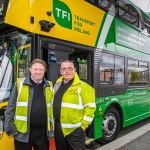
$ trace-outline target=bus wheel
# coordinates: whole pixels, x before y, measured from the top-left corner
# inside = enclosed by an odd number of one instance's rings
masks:
[[[109,107],[106,112],[103,119],[102,126],[102,130],[103,134],[102,132],[103,135],[101,140],[100,141],[100,142],[105,143],[107,143],[113,141],[118,135],[120,128],[121,123],[120,122],[120,116],[118,111],[113,107]]]

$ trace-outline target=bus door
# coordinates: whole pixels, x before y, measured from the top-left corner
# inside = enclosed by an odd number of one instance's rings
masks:
[[[56,44],[48,42],[44,42],[44,40],[41,45],[42,55],[43,55],[42,57],[47,63],[47,72],[45,75],[47,79],[53,82],[53,84],[55,83],[57,79],[61,76],[60,73],[60,63],[66,60],[71,60],[75,65],[75,67],[80,78],[81,79],[89,83],[90,84],[92,84],[92,68],[91,64],[92,60],[92,52],[85,49],[76,48],[64,45]]]
[[[65,61],[66,60],[71,60],[74,64],[77,72],[81,80],[90,84],[91,85],[93,85],[93,78],[92,80],[93,72],[93,68],[92,63],[93,65],[93,59],[94,51],[88,50],[85,48],[86,49],[77,48],[65,45],[50,43],[51,42],[42,41],[41,44],[41,49],[42,59],[47,62],[47,71],[45,75],[46,79],[47,79],[53,82],[54,85],[56,81],[61,75],[60,74],[60,68],[61,62]],[[94,125],[91,125],[86,131],[87,136],[89,137],[93,137],[92,126]]]

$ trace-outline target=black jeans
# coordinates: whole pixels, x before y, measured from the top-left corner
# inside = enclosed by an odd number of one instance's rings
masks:
[[[49,150],[49,143],[45,129],[41,128],[43,129],[32,129],[30,133],[30,135],[29,142],[25,143],[26,142],[21,142],[17,140],[14,140],[15,150],[32,150],[32,146],[34,149],[35,150]]]
[[[85,150],[85,136],[84,131],[80,127],[78,128],[68,135],[64,137],[64,135],[63,135],[60,123],[56,122],[55,123],[55,131],[54,129],[55,138],[56,150]]]

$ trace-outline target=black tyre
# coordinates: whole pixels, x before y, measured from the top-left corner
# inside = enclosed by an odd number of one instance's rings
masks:
[[[121,125],[119,112],[113,107],[109,107],[106,112],[103,118],[102,127],[102,139],[101,137],[100,142],[105,144],[106,143],[113,141],[118,135],[120,130],[120,127]]]

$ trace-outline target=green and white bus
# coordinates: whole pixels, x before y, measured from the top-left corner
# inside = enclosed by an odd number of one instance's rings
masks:
[[[1,137],[0,142],[0,149],[13,150],[13,142],[12,138],[7,137],[3,131],[4,113],[9,97],[12,88],[15,82],[18,77],[23,78],[29,74],[28,68],[33,58],[41,58],[47,62],[47,70],[45,77],[55,83],[56,79],[60,76],[59,69],[61,61],[68,59],[74,62],[78,73],[81,79],[90,84],[96,89],[96,105],[97,107],[92,125],[86,130],[86,136],[93,140],[97,139],[104,143],[110,142],[116,138],[121,128],[126,127],[143,119],[150,117],[150,30],[150,17],[144,12],[128,0],[46,0],[42,1],[38,0],[11,0],[1,0],[0,3],[0,120],[0,133]],[[5,141],[12,143],[5,145]]]

